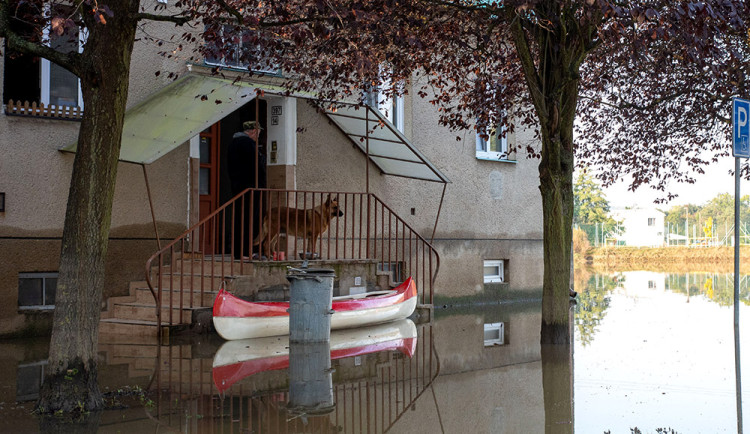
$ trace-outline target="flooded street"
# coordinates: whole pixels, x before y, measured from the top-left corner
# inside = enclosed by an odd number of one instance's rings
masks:
[[[680,433],[737,433],[731,274],[672,274],[634,271],[620,273],[577,275],[578,302],[574,309],[574,348],[539,348],[540,303],[535,302],[436,309],[434,321],[422,324],[405,321],[367,328],[332,333],[330,347],[309,349],[291,347],[284,337],[225,342],[216,336],[179,340],[168,345],[130,339],[102,341],[99,354],[99,383],[113,408],[89,417],[81,427],[65,426],[62,432],[303,433],[469,433],[629,433],[636,427],[643,433],[656,433],[658,428],[671,428]],[[43,338],[0,342],[0,362],[4,374],[0,383],[0,432],[60,432],[58,428],[31,415],[46,363],[47,342]],[[743,285],[742,326],[747,313],[748,290]],[[743,334],[741,348],[750,348],[749,333]],[[750,364],[743,358],[743,373],[750,376]]]
[[[659,427],[670,427],[680,433],[700,433],[737,432],[732,295],[732,274],[687,273],[675,274],[635,271],[591,276],[577,306],[575,356],[575,420],[577,432],[601,432],[605,428],[619,433],[636,426],[648,433]],[[742,372],[747,380],[750,373],[750,356],[744,356],[750,349],[750,334],[747,330],[748,307],[747,278],[742,283],[740,314]],[[745,422],[749,421],[747,406],[749,396],[746,391],[743,395]]]

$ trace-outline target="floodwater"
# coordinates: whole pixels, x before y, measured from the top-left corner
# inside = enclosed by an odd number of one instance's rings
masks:
[[[539,347],[540,302],[436,309],[434,321],[420,324],[406,321],[354,331],[334,332],[329,346],[290,346],[283,338],[226,342],[215,336],[178,340],[167,345],[133,339],[102,340],[99,353],[99,382],[113,408],[88,417],[80,425],[63,425],[41,420],[31,414],[46,364],[46,340],[0,341],[0,432],[224,433],[655,433],[666,427],[680,434],[738,432],[731,274],[672,274],[634,271],[618,273],[577,275],[578,303],[572,307],[574,346]],[[740,312],[743,327],[750,296],[743,281]],[[742,361],[743,374],[750,377],[750,355]],[[742,335],[741,348],[750,348],[748,332]]]

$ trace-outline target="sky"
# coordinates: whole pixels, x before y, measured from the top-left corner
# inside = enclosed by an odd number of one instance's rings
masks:
[[[687,184],[673,182],[670,186],[673,192],[680,196],[665,204],[654,204],[653,202],[656,198],[665,196],[662,192],[658,192],[644,185],[635,192],[627,191],[628,182],[620,182],[603,190],[612,208],[632,207],[634,205],[645,207],[655,206],[659,208],[668,208],[678,205],[692,204],[703,205],[720,193],[729,193],[734,195],[735,183],[734,176],[729,174],[729,171],[734,169],[734,157],[725,157],[707,169],[705,174],[695,176],[696,184]],[[740,185],[740,195],[750,194],[750,181],[743,180]]]

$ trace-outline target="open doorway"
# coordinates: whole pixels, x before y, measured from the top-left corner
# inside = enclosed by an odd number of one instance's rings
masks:
[[[199,220],[204,219],[233,197],[228,168],[228,150],[234,134],[242,131],[242,123],[251,120],[257,120],[263,129],[258,139],[256,160],[258,164],[257,173],[257,186],[262,188],[267,186],[266,155],[267,101],[255,98],[208,128],[200,134],[199,205]],[[230,253],[233,245],[232,232],[233,224],[232,213],[228,212],[225,216],[224,228],[206,227],[200,242],[205,254]],[[257,233],[260,213],[259,206],[252,210],[255,216],[253,234]],[[256,174],[256,167],[248,167],[248,171]],[[245,253],[250,250],[245,248]]]

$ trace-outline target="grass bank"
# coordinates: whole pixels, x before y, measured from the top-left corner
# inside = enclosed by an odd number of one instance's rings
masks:
[[[656,271],[678,271],[683,268],[695,271],[704,268],[714,272],[721,271],[732,272],[734,264],[734,248],[730,246],[723,247],[698,247],[694,248],[680,247],[647,248],[625,247],[609,247],[591,248],[584,254],[575,254],[575,261],[579,264],[586,264],[598,269],[616,269],[624,271],[632,269]],[[750,246],[741,246],[740,259],[742,265],[750,264]]]

